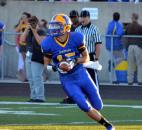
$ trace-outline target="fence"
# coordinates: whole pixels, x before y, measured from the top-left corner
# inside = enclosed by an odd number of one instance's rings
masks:
[[[4,32],[2,35],[2,39],[4,44],[3,44],[4,46],[1,59],[1,70],[0,68],[1,75],[1,79],[3,80],[7,78],[16,78],[17,64],[18,59],[18,55],[16,53],[16,48],[15,50],[16,45],[15,38],[19,33],[8,32]],[[112,35],[103,35],[103,41],[105,44],[105,39],[106,37],[110,37],[111,39],[111,49],[109,57],[107,57],[106,53],[109,53],[106,50],[105,46],[103,46],[104,51],[101,51],[102,55],[101,53],[102,57],[100,59],[100,61],[103,66],[104,71],[103,71],[99,73],[100,81],[103,82],[108,82],[112,83],[113,81],[114,72],[113,61],[114,61],[113,54],[113,39],[120,36]],[[124,35],[122,38],[122,40],[125,44],[125,38],[142,38],[142,36],[133,35],[133,36]],[[110,59],[110,74],[108,77],[109,72],[106,66],[106,61]],[[58,80],[58,78],[57,74],[55,77],[55,73],[54,73],[50,75],[52,77],[49,79],[54,80]],[[109,78],[109,79],[106,78],[110,77]],[[124,60],[126,60],[125,58]],[[55,78],[56,76],[57,78]],[[104,80],[101,80],[102,79]]]

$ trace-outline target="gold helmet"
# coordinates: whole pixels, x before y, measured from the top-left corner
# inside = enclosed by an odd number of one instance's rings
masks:
[[[50,35],[55,37],[60,36],[66,33],[66,32],[70,32],[71,25],[72,23],[70,19],[67,15],[63,14],[56,14],[56,15],[52,17],[51,21],[49,23],[49,33]]]

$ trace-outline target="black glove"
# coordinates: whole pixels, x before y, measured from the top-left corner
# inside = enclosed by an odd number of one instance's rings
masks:
[[[55,65],[52,65],[52,69],[55,73],[57,70],[57,69]]]

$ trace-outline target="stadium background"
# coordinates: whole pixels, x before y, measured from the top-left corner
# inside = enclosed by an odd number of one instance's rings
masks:
[[[100,76],[101,82],[106,82],[109,80],[107,64],[108,63],[109,55],[105,48],[105,40],[104,36],[107,25],[110,20],[112,20],[112,16],[113,12],[117,11],[120,12],[121,16],[120,21],[123,23],[127,23],[131,21],[131,15],[134,11],[140,15],[140,23],[142,20],[142,13],[141,15],[142,9],[142,5],[141,3],[137,4],[131,3],[118,3],[98,2],[82,2],[84,3],[76,2],[65,3],[57,2],[50,2],[42,1],[44,2],[24,1],[13,1],[9,0],[11,1],[7,1],[7,3],[4,7],[0,6],[0,18],[6,25],[6,32],[14,32],[14,26],[18,21],[22,13],[22,12],[26,11],[32,13],[30,14],[35,15],[40,18],[44,18],[49,21],[54,14],[62,12],[68,14],[72,9],[76,9],[80,12],[84,7],[93,8],[98,8],[98,20],[92,21],[94,23],[99,27],[101,32],[103,36],[103,48],[101,54],[100,62],[103,66],[103,71],[101,71]],[[11,46],[5,45],[4,54],[4,73],[6,77],[13,77],[15,78],[17,66],[17,55],[14,46]],[[6,40],[10,41],[10,45],[11,44],[15,43],[15,39],[14,35],[6,35]],[[50,78],[54,80],[58,79],[57,73],[56,75],[51,73],[49,79],[50,81]]]
[[[15,44],[15,36],[7,34],[5,38],[11,43],[4,45],[4,72],[6,79],[4,80],[0,80],[0,129],[24,129],[28,130],[31,129],[38,130],[36,129],[49,130],[86,130],[103,130],[103,127],[94,127],[94,122],[91,122],[88,118],[86,119],[85,115],[72,105],[67,106],[56,104],[47,105],[35,104],[21,104],[28,100],[29,88],[27,83],[22,83],[16,80],[7,80],[7,78],[15,78],[17,66],[17,56],[14,44]],[[131,21],[131,13],[135,12],[140,15],[140,24],[142,21],[142,4],[126,3],[117,3],[87,2],[81,3],[73,2],[67,3],[53,2],[51,3],[47,2],[17,1],[13,1],[9,0],[5,6],[3,7],[0,6],[0,20],[6,24],[6,32],[14,32],[14,26],[18,21],[22,13],[22,12],[26,11],[40,18],[44,18],[48,20],[55,14],[61,12],[69,14],[70,10],[75,9],[80,12],[82,8],[87,7],[94,8],[98,8],[99,12],[98,16],[98,20],[92,22],[96,24],[100,29],[101,32],[104,36],[106,27],[108,23],[112,18],[112,14],[116,11],[120,12],[121,16],[120,22],[126,23]],[[107,63],[109,56],[104,46],[103,45],[100,61],[103,66],[103,71],[100,72],[100,77],[101,81],[100,92],[102,96],[104,103],[108,105],[121,105],[116,107],[104,107],[102,113],[108,118],[116,125],[122,125],[122,127],[117,126],[118,130],[141,130],[142,122],[142,101],[142,86],[128,86],[123,84],[119,85],[102,84],[102,82],[108,82],[108,78]],[[49,80],[53,82],[46,82],[45,85],[47,99],[47,103],[59,103],[65,94],[61,88],[59,82],[54,82],[58,78],[57,74],[49,72]],[[62,126],[58,128],[54,128],[57,126],[41,126],[46,124],[51,125],[59,124],[66,125],[90,125],[78,128],[66,127],[66,128]],[[22,112],[30,112],[28,111],[36,112],[36,116],[33,115],[28,115],[14,114],[15,111]],[[37,117],[37,115],[41,113],[46,114],[53,113],[62,115],[60,117],[53,117],[41,115]],[[35,126],[29,127],[24,126],[16,128],[7,125],[34,125],[41,125],[36,127]],[[122,129],[123,125],[129,125],[126,127]],[[103,44],[105,39],[103,38]],[[2,113],[7,112],[4,114]],[[137,125],[139,126],[132,126]]]

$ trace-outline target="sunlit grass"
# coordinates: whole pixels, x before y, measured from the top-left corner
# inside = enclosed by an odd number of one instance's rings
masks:
[[[73,126],[69,125],[67,126],[0,126],[0,130],[105,130],[105,128],[101,126]],[[116,130],[142,130],[142,125],[138,126],[116,126]]]

